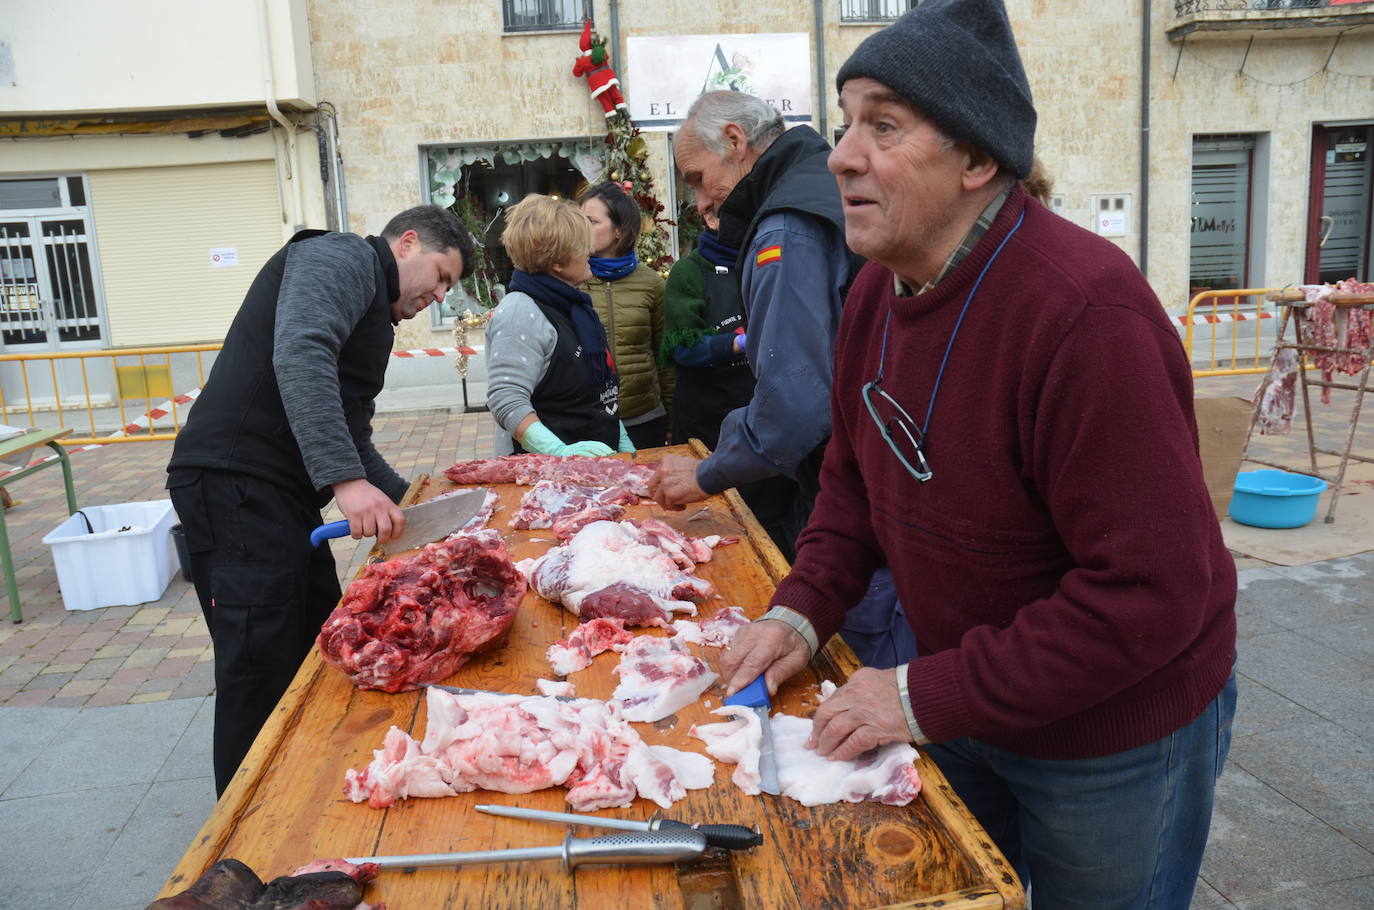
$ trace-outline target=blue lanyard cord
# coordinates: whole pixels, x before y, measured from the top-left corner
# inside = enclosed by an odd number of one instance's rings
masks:
[[[935,381],[924,422],[920,429],[923,437],[927,434],[929,425],[942,379],[952,348],[970,304],[991,266],[1007,243],[1020,227],[1024,219],[1024,210],[1015,224],[999,244],[978,276],[965,301],[946,347]],[[885,360],[888,335],[892,314],[890,306],[885,321],[878,373],[876,381],[881,382],[885,372]]]

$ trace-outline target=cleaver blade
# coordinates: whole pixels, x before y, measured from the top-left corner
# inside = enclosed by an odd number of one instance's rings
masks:
[[[475,516],[483,508],[488,490],[479,488],[448,495],[402,509],[406,522],[405,529],[401,535],[380,545],[383,552],[389,555],[421,547],[447,536],[460,528]]]

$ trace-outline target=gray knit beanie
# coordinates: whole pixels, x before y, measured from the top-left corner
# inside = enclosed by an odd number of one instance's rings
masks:
[[[1003,169],[1021,179],[1029,174],[1032,164],[1036,115],[1030,90],[1002,0],[926,0],[889,26],[865,39],[840,69],[835,81],[839,90],[847,80],[868,77],[890,88],[956,140],[967,142],[991,155]]]

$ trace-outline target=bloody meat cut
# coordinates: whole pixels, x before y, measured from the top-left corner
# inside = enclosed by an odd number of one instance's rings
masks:
[[[600,489],[555,481],[541,480],[523,496],[519,508],[511,517],[510,527],[514,529],[533,529],[552,528],[560,540],[570,539],[584,526],[598,520],[618,521],[625,516],[625,505],[634,504],[639,497],[622,487]]]
[[[546,656],[556,676],[566,676],[591,665],[593,657],[608,650],[622,646],[630,641],[635,635],[625,629],[623,620],[612,617],[603,617],[586,621],[577,626],[566,638],[556,642],[547,649]]]
[[[665,626],[674,611],[696,615],[696,605],[714,593],[711,584],[693,573],[695,563],[710,560],[712,547],[722,542],[721,537],[686,538],[658,519],[628,520],[618,522],[600,521],[585,526],[566,544],[549,550],[544,556],[519,561],[516,566],[537,593],[585,620],[601,617],[621,618],[626,626]]]
[[[515,569],[497,532],[488,530],[430,544],[414,556],[366,565],[322,628],[316,641],[325,660],[345,673],[360,688],[399,692],[444,679],[465,664],[473,655],[504,644],[527,583]]]
[[[870,750],[851,761],[831,761],[804,745],[811,736],[812,719],[773,713],[770,726],[781,793],[807,806],[845,802],[874,801],[896,806],[907,805],[920,791],[921,783],[914,763],[919,755],[909,743],[890,743]],[[688,734],[705,741],[707,752],[717,759],[738,765],[731,779],[748,795],[759,793],[758,769],[763,729],[754,711],[738,706],[722,706],[711,713],[735,718],[721,723],[693,726]],[[821,701],[836,692],[836,686],[828,680],[821,683]]]
[[[455,483],[465,484],[513,483],[531,486],[542,480],[547,480],[599,488],[622,487],[641,498],[648,496],[648,483],[656,468],[656,464],[636,464],[613,457],[557,456],[537,454],[521,454],[460,462],[445,470],[445,475]]]
[[[613,671],[621,679],[611,698],[620,706],[623,716],[629,721],[652,722],[667,717],[695,701],[718,677],[701,659],[690,654],[681,639],[642,635],[624,646],[621,661]]]
[[[711,786],[715,766],[706,756],[645,744],[613,704],[589,699],[563,701],[551,697],[485,694],[465,696],[430,687],[427,694],[428,721],[422,744],[393,726],[370,766],[346,772],[344,796],[380,809],[407,797],[438,797],[480,789],[517,794],[558,786],[567,787],[566,801],[577,811],[629,806],[637,796],[650,799],[666,809],[689,790]]]

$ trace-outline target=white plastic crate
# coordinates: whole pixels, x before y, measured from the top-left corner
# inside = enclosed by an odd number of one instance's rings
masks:
[[[41,540],[51,546],[64,605],[67,610],[86,610],[115,605],[132,605],[160,599],[178,566],[170,529],[177,520],[170,500],[86,507],[75,513]]]

